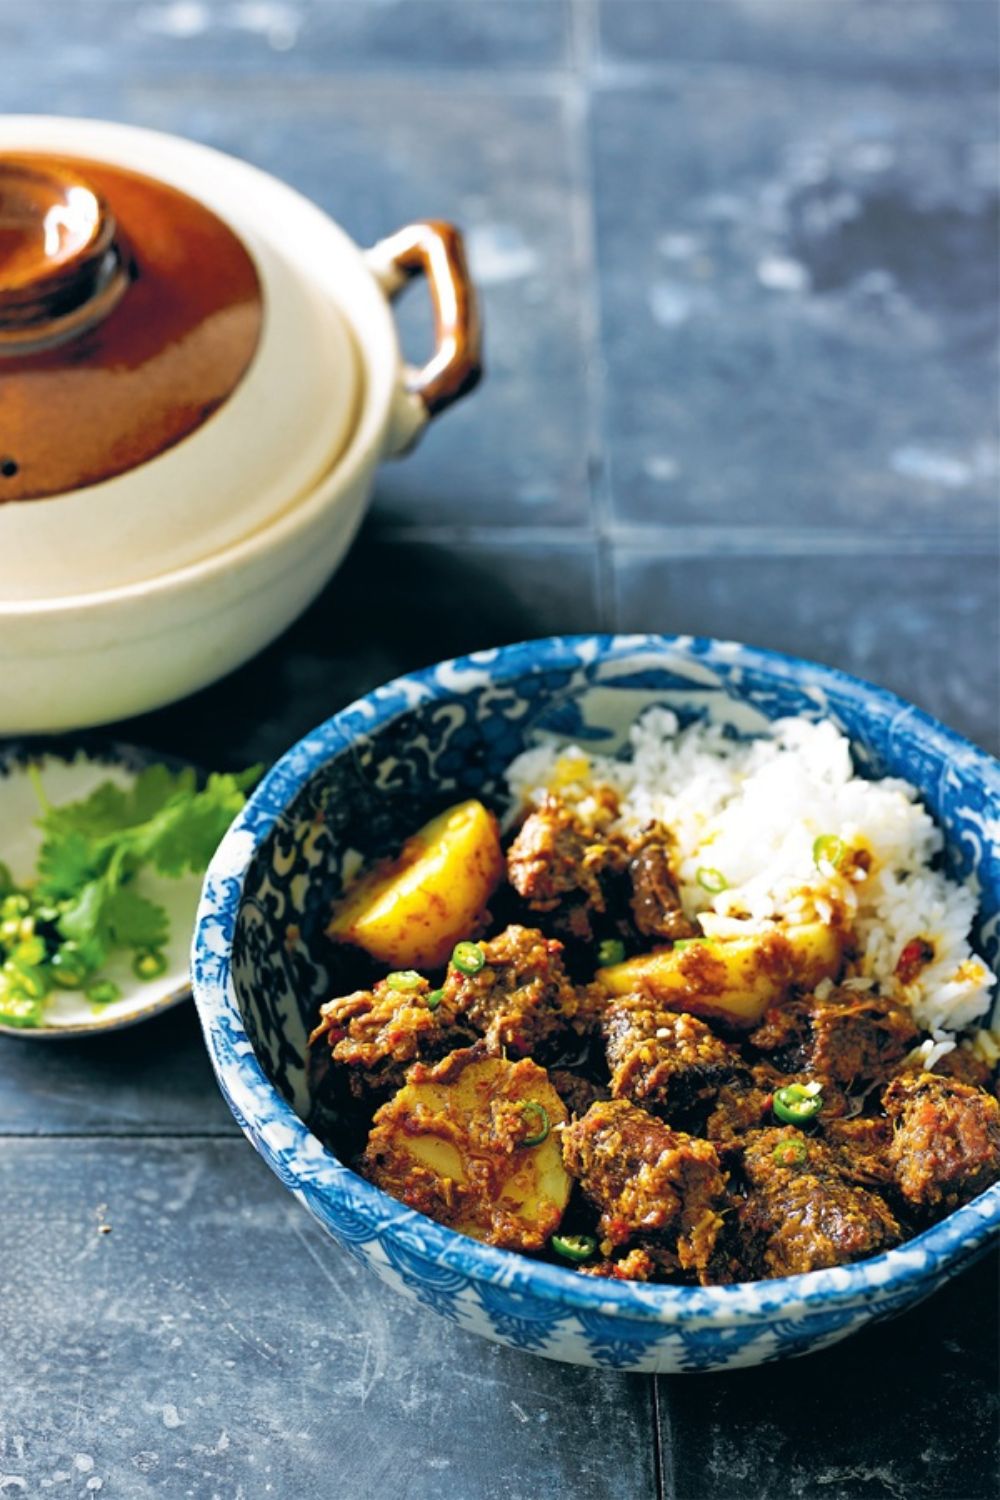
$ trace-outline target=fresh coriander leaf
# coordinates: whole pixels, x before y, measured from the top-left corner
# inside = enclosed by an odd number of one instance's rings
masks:
[[[197,774],[193,767],[185,767],[177,773],[162,765],[153,765],[143,770],[136,779],[131,791],[130,826],[146,823],[149,819],[174,800],[194,794],[197,787]]]
[[[40,806],[45,812],[51,807],[42,781],[40,769],[37,762],[29,761],[26,767],[26,774],[33,787]]]
[[[108,957],[108,946],[106,942],[95,937],[78,943],[79,954],[82,961],[91,973],[95,973],[103,967]]]
[[[39,821],[45,832],[52,834],[74,830],[91,839],[104,839],[135,828],[147,822],[173,800],[193,795],[196,787],[196,772],[190,767],[175,773],[160,764],[143,769],[131,787],[123,788],[110,781],[103,782],[83,800],[45,809]]]
[[[78,831],[70,829],[64,833],[47,838],[38,857],[38,894],[44,901],[56,901],[74,896],[82,886],[101,873],[101,856],[96,853],[91,841]]]
[[[59,931],[63,937],[81,944],[94,940],[106,945],[107,924],[105,918],[105,907],[111,893],[105,881],[99,878],[88,882],[82,887],[73,903],[62,913],[58,925]]]
[[[237,778],[228,774],[212,774],[204,788],[185,802],[175,802],[149,823],[139,842],[142,857],[149,860],[162,875],[178,876],[188,871],[197,873],[205,869],[227,829],[244,804],[245,797]]]
[[[48,801],[38,773],[35,778],[41,812],[38,822],[46,838],[39,858],[37,891],[44,899],[65,905],[57,925],[62,938],[76,942],[91,975],[98,972],[115,946],[159,950],[169,938],[169,918],[164,908],[138,892],[132,882],[146,864],[168,876],[203,872],[230,823],[244,805],[246,790],[259,778],[263,767],[257,766],[237,774],[211,774],[200,791],[194,769],[174,772],[161,765],[144,770],[126,790],[107,780],[81,801],[54,808]]]
[[[47,835],[59,835],[74,831],[88,838],[96,838],[121,827],[127,818],[127,792],[111,782],[103,782],[81,801],[58,806],[49,805],[37,820]]]
[[[104,905],[103,914],[112,943],[119,946],[139,948],[159,948],[165,944],[169,935],[169,921],[166,909],[131,888],[119,888],[110,895]]]

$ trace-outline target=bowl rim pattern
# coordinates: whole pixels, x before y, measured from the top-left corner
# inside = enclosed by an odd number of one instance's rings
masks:
[[[441,1269],[522,1297],[543,1299],[556,1313],[631,1319],[662,1326],[771,1321],[872,1301],[907,1302],[983,1250],[1000,1227],[1000,1182],[902,1246],[854,1264],[772,1280],[708,1287],[676,1287],[595,1278],[474,1241],[399,1203],[344,1165],[314,1136],[266,1074],[245,1030],[230,971],[231,944],[245,876],[260,846],[310,777],[362,734],[369,735],[406,710],[461,694],[465,685],[485,680],[512,683],[530,673],[574,669],[596,661],[671,654],[703,667],[746,668],[801,690],[830,691],[861,706],[867,718],[886,721],[891,734],[904,728],[939,753],[945,764],[959,762],[983,781],[985,796],[1000,810],[1000,765],[991,755],[894,694],[834,668],[761,648],[704,637],[603,634],[547,637],[476,652],[402,675],[351,703],[299,740],[266,774],[225,836],[206,874],[192,945],[193,990],[207,1046],[223,1093],[242,1128],[282,1181],[336,1232],[339,1217],[350,1221],[357,1244],[383,1239]]]

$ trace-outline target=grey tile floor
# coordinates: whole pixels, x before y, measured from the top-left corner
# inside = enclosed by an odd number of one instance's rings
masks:
[[[995,752],[998,747],[997,452],[997,8],[987,0],[210,0],[2,0],[0,109],[104,115],[186,133],[246,157],[300,186],[365,243],[414,216],[452,216],[465,226],[486,309],[490,379],[407,460],[382,470],[369,521],[343,569],[311,611],[256,663],[194,699],[119,728],[121,735],[220,766],[274,757],[311,725],[394,672],[463,650],[537,634],[597,627],[715,633],[819,658],[893,688]],[[217,1094],[189,1010],[109,1042],[57,1048],[0,1040],[0,1494],[290,1500],[563,1495],[739,1500],[984,1500],[995,1493],[998,1365],[996,1263],[983,1262],[923,1308],[809,1361],[740,1375],[653,1380],[555,1366],[476,1341],[387,1295],[317,1231],[242,1141]],[[405,347],[417,353],[430,335],[417,292],[402,310]],[[102,1204],[113,1233],[96,1235]]]

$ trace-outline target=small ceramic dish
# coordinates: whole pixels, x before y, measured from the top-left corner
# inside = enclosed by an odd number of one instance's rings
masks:
[[[17,1027],[0,1023],[0,1032],[27,1039],[53,1041],[96,1035],[125,1028],[164,1012],[189,997],[188,948],[202,879],[195,874],[173,880],[143,871],[140,888],[165,908],[169,918],[169,940],[162,948],[168,964],[163,975],[145,982],[133,975],[129,952],[113,953],[100,975],[115,982],[122,995],[107,1005],[92,1005],[80,990],[53,990],[46,1004],[44,1024],[34,1027]],[[26,767],[37,767],[48,799],[55,805],[86,798],[104,780],[126,788],[146,765],[163,762],[164,757],[122,743],[55,742],[12,744],[0,748],[0,856],[19,885],[33,878],[42,837],[36,823],[39,811],[38,797]]]
[[[382,460],[406,453],[429,422],[474,387],[481,372],[479,315],[458,230],[438,221],[417,221],[363,251],[316,205],[252,166],[193,142],[120,124],[52,117],[0,116],[0,215],[13,248],[0,259],[0,666],[6,686],[0,705],[0,735],[79,728],[137,714],[195,690],[246,660],[282,630],[324,585],[354,537]],[[402,360],[390,301],[420,274],[426,278],[435,316],[435,349],[419,370]]]
[[[745,735],[784,715],[830,718],[851,738],[858,767],[871,776],[899,775],[914,784],[947,836],[949,868],[960,878],[975,874],[981,887],[977,947],[995,965],[1000,937],[1000,768],[993,759],[894,696],[828,668],[731,643],[689,638],[602,637],[544,639],[441,664],[378,689],[306,736],[265,777],[221,845],[206,877],[192,955],[195,998],[220,1087],[248,1137],[283,1182],[345,1248],[393,1288],[469,1329],[517,1348],[572,1362],[653,1371],[686,1371],[752,1365],[822,1347],[924,1298],[986,1249],[1000,1226],[1000,1183],[900,1248],[855,1264],[784,1279],[702,1288],[605,1281],[482,1245],[412,1211],[345,1167],[307,1128],[306,1037],[328,984],[326,922],[351,850],[377,854],[393,849],[432,812],[467,795],[503,800],[505,766],[541,732],[614,752],[639,712],[655,703],[668,705],[685,720],[705,715]]]

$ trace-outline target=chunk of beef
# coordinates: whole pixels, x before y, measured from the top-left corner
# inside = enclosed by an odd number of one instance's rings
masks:
[[[623,871],[628,861],[623,841],[605,837],[605,829],[617,810],[616,800],[597,798],[585,819],[575,808],[550,795],[537,810],[529,814],[507,852],[508,880],[532,911],[540,913],[561,912],[574,936],[585,939],[591,936],[590,914],[607,911],[608,878]]]
[[[609,996],[603,986],[595,982],[576,986],[577,1006],[572,1023],[573,1029],[579,1038],[589,1038],[594,1047],[603,1053],[603,1039],[602,1024],[609,1005]]]
[[[929,1071],[933,1074],[953,1078],[972,1087],[980,1088],[995,1093],[995,1078],[990,1066],[966,1044],[960,1044],[940,1057]]]
[[[813,1011],[810,1070],[822,1080],[830,1080],[851,1091],[862,1092],[872,1085],[883,1082],[911,1048],[919,1033],[909,1010],[891,998],[836,988],[827,999],[816,1003]]]
[[[889,1122],[883,1117],[829,1118],[824,1111],[819,1118],[824,1141],[835,1150],[844,1174],[852,1181],[880,1188],[891,1187],[894,1179],[888,1156],[893,1133]]]
[[[890,998],[839,987],[824,997],[810,996],[770,1009],[748,1039],[753,1047],[769,1055],[771,1062],[783,1072],[801,1072],[835,1088],[862,1094],[876,1084],[883,1084],[912,1046],[919,1033],[907,1008]]]
[[[760,1128],[771,1119],[773,1086],[763,1083],[750,1072],[735,1073],[720,1087],[705,1124],[704,1135],[720,1149],[741,1146],[743,1138],[748,1131]]]
[[[847,1179],[837,1153],[816,1137],[807,1137],[793,1128],[772,1128],[753,1133],[747,1140],[743,1164],[747,1192],[736,1213],[740,1274],[756,1279],[786,1276],[857,1261],[889,1248],[900,1240],[902,1232],[887,1204],[875,1193]]]
[[[974,1197],[1000,1177],[1000,1104],[991,1094],[948,1077],[924,1073],[899,1075],[884,1093],[883,1104],[894,1130],[888,1157],[902,1198],[919,1211],[952,1209]]]
[[[566,1069],[549,1069],[549,1079],[573,1117],[583,1116],[596,1101],[608,1099],[609,1093],[607,1087]]]
[[[637,1240],[645,1247],[655,1244],[666,1265],[700,1276],[709,1262],[722,1222],[718,1209],[726,1183],[713,1145],[675,1130],[625,1100],[595,1103],[583,1118],[573,1121],[563,1132],[563,1159],[568,1171],[580,1181],[584,1194],[600,1211],[601,1252],[608,1257],[615,1248]]]
[[[626,1098],[668,1118],[713,1100],[723,1083],[743,1071],[738,1051],[716,1036],[705,1023],[692,1015],[655,1009],[642,997],[626,997],[608,1007],[603,1021],[613,1098]]]
[[[766,1057],[768,1063],[778,1074],[805,1070],[809,1058],[811,1038],[811,998],[788,1001],[768,1009],[759,1023],[747,1038],[748,1044]]]
[[[562,944],[536,930],[512,924],[497,936],[481,944],[486,962],[480,971],[468,976],[452,966],[444,983],[442,1004],[482,1035],[495,1053],[505,1049],[518,1056],[526,1056],[573,1022],[579,1008],[578,997],[565,972],[562,959]]]
[[[669,834],[655,823],[633,839],[610,827],[617,813],[617,798],[607,789],[600,789],[588,802],[586,815],[552,795],[527,817],[507,852],[509,882],[533,912],[548,915],[547,925],[564,937],[590,943],[602,935],[617,935],[631,943],[643,939],[661,942],[694,936],[695,930],[684,915],[669,863]]]
[[[327,1001],[320,1009],[320,1021],[309,1037],[309,1049],[322,1049],[332,1069],[341,1068],[350,1093],[357,1098],[384,1096],[402,1086],[407,1068],[417,1060],[435,1060],[475,1039],[472,1031],[462,1020],[455,1005],[445,998],[435,1010],[427,1006],[430,983],[422,978],[412,989],[399,990],[382,980],[369,989]],[[314,1079],[329,1082],[330,1073],[321,1064],[312,1071]]]
[[[578,1267],[585,1274],[600,1278],[648,1282],[655,1279],[660,1266],[648,1249],[641,1246],[635,1246],[619,1254],[606,1257]]]
[[[821,1082],[821,1122],[857,1114],[860,1100],[852,1098],[841,1088],[828,1079],[818,1080],[814,1074],[808,1071],[788,1074],[780,1072],[764,1060],[751,1064],[750,1073],[755,1084],[768,1095],[766,1115],[770,1116],[773,1110],[774,1095],[778,1090],[793,1084],[806,1087],[817,1082]]]
[[[635,927],[640,936],[661,942],[692,938],[697,930],[684,914],[677,888],[671,872],[667,840],[655,832],[646,837],[628,863],[628,873],[632,889],[630,907]]]

